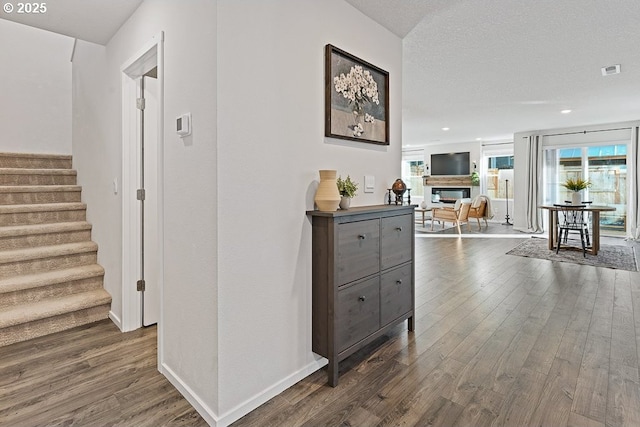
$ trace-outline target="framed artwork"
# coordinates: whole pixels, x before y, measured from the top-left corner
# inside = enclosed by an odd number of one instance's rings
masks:
[[[331,45],[326,45],[325,52],[325,136],[382,145],[389,145],[389,73],[375,66]]]

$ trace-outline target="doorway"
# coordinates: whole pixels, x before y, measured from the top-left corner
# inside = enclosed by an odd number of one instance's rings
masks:
[[[163,272],[162,266],[163,252],[162,218],[163,136],[163,68],[162,54],[163,34],[159,33],[122,67],[122,96],[123,126],[122,154],[123,168],[122,174],[123,232],[122,284],[122,330],[126,332],[157,323],[161,329],[161,311]]]

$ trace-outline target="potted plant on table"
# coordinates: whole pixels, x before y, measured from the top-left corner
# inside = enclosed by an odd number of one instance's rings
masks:
[[[572,204],[576,205],[582,203],[582,198],[581,191],[589,187],[593,184],[588,180],[584,180],[581,178],[572,179],[574,178],[568,178],[564,183],[560,185],[571,191],[573,191],[572,196]]]
[[[358,184],[352,181],[349,175],[343,180],[340,175],[337,180],[337,184],[338,190],[341,196],[341,200],[339,205],[340,209],[347,210],[350,206],[350,201],[357,193]]]

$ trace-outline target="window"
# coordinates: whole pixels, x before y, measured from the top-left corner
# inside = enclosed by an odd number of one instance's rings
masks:
[[[401,171],[402,179],[411,191],[411,195],[412,197],[424,198],[424,194],[423,177],[425,169],[424,156],[424,151],[418,151],[416,152],[403,152],[403,157]]]
[[[513,200],[513,176],[514,156],[510,154],[508,155],[485,155],[485,162],[486,170],[484,173],[484,191],[487,196],[492,199],[506,199],[508,190],[508,199]]]
[[[627,198],[627,144],[614,144],[610,145],[596,145],[579,147],[553,148],[545,149],[544,158],[544,204],[552,204],[571,199],[571,192],[560,185],[570,178],[580,178],[590,180],[592,184],[590,188],[583,190],[583,200],[591,201],[595,204],[613,206],[617,208],[615,212],[603,212],[600,219],[600,223],[603,234],[616,235],[623,235],[626,230]]]

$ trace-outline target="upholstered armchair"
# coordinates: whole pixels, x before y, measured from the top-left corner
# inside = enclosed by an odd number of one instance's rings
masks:
[[[487,216],[487,207],[488,199],[481,197],[478,199],[474,199],[469,209],[468,218],[476,218],[478,225],[478,230],[481,231],[481,226],[480,219],[483,219],[486,227],[488,227]],[[471,230],[470,222],[467,221],[468,229]]]
[[[431,230],[433,231],[433,224],[436,220],[442,223],[442,229],[444,227],[445,222],[450,222],[457,227],[458,233],[461,234],[460,224],[468,223],[468,215],[471,204],[470,200],[458,199],[453,207],[434,207],[432,210]]]

